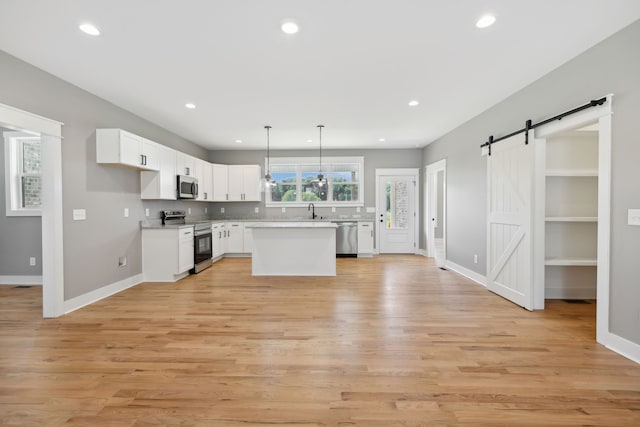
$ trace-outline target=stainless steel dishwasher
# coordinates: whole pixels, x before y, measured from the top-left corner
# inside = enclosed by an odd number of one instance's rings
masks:
[[[357,222],[349,221],[333,221],[337,225],[336,234],[336,257],[357,257],[358,246],[357,239]]]

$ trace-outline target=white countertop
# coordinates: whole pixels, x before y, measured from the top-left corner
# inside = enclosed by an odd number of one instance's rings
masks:
[[[307,222],[303,221],[301,222],[271,222],[257,223],[246,225],[246,228],[337,228],[337,224],[330,222]]]

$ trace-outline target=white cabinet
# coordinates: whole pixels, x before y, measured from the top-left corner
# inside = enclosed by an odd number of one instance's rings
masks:
[[[225,250],[226,232],[226,227],[224,223],[212,223],[212,258],[215,259],[220,257],[224,255]]]
[[[545,265],[544,271],[545,283],[545,299],[595,299],[597,285],[597,232],[598,190],[598,132],[585,131],[566,133],[547,139],[545,150],[545,233],[544,237]]]
[[[178,266],[177,274],[185,272],[194,267],[194,231],[192,227],[187,228],[179,228],[179,243]]]
[[[228,201],[261,201],[260,182],[260,165],[228,165]]]
[[[226,234],[227,238],[226,243],[226,253],[244,253],[244,226],[242,222],[226,222]]]
[[[213,177],[212,188],[212,201],[228,201],[228,169],[227,165],[217,164],[212,164],[212,173]]]
[[[158,150],[159,145],[151,141],[126,131],[119,129],[96,129],[96,159],[97,163],[110,164],[117,164],[136,168],[144,170],[159,170]]]
[[[357,239],[358,241],[357,248],[358,246],[358,257],[371,257],[373,253],[374,245],[374,222],[359,222],[358,225]]]
[[[176,161],[176,171],[178,175],[192,176],[196,177],[197,158],[181,152],[177,152]]]
[[[243,253],[252,254],[253,238],[253,229],[249,227],[255,223],[244,223],[243,226]]]
[[[198,182],[198,195],[196,199],[198,201],[213,201],[212,196],[212,164],[198,158],[196,166],[196,170]]]
[[[142,229],[143,276],[145,281],[172,282],[188,275],[190,270],[194,265],[194,233],[193,226],[186,226],[178,228],[160,228]]]
[[[170,148],[158,144],[158,149],[159,171],[155,172],[149,171],[141,171],[141,199],[148,199],[177,200],[176,161],[176,151]]]

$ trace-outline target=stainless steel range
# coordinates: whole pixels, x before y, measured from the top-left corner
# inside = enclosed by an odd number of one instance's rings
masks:
[[[189,271],[193,274],[198,273],[212,265],[212,238],[211,223],[207,221],[203,221],[194,224],[194,268]],[[162,222],[165,225],[185,224],[185,211],[171,211],[167,210],[161,212]]]

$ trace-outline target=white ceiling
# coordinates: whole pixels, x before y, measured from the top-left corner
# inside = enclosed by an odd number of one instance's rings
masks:
[[[542,76],[640,17],[640,0],[179,0],[0,0],[0,45],[1,49],[209,149],[265,149],[265,124],[271,124],[271,148],[317,148],[317,124],[324,124],[323,148],[410,148],[424,146]],[[279,26],[286,17],[298,21],[301,31],[293,36],[282,33]],[[496,25],[481,31],[474,24],[483,13],[494,13],[497,19]],[[97,38],[78,31],[79,23],[93,22],[103,33]],[[198,105],[194,111],[183,107],[188,101]],[[421,101],[415,108],[406,105],[413,99]]]

